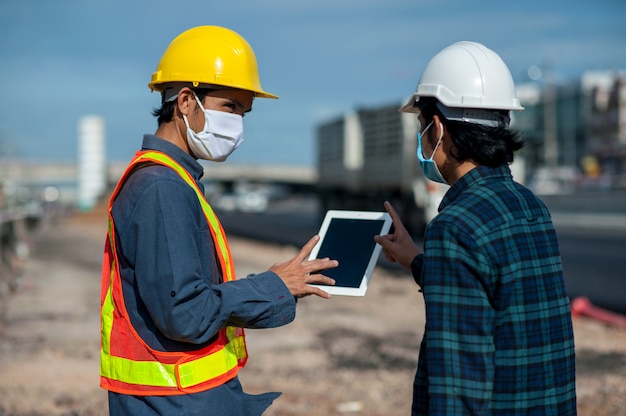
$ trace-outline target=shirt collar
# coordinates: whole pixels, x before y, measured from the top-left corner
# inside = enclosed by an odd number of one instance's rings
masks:
[[[443,198],[438,210],[440,212],[448,205],[458,198],[464,191],[473,186],[491,179],[498,178],[512,178],[512,176],[508,165],[502,165],[494,168],[486,166],[479,166],[471,170],[461,177],[446,193]]]
[[[142,150],[154,150],[162,152],[173,158],[178,163],[197,181],[203,176],[203,168],[198,161],[174,144],[169,142],[154,135],[149,134],[145,134],[143,138]]]

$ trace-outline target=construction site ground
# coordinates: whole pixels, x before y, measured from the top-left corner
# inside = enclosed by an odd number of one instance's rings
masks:
[[[377,268],[366,297],[335,296],[329,300],[311,297],[300,300],[295,322],[280,329],[247,331],[249,363],[239,375],[247,392],[283,391],[282,395],[265,414],[272,416],[303,415],[349,415],[370,416],[409,415],[413,380],[424,324],[423,301],[412,279],[406,273]],[[18,291],[11,296],[0,333],[0,416],[72,416],[107,415],[107,393],[99,388],[99,305],[101,256],[106,226],[104,216],[97,213],[79,214],[47,224],[32,238],[31,250]],[[626,415],[626,330],[609,326],[587,318],[576,317],[574,321],[577,355],[577,383],[579,415],[600,416]],[[239,276],[265,270],[274,263],[287,260],[296,254],[296,248],[271,245],[231,237],[231,247]]]

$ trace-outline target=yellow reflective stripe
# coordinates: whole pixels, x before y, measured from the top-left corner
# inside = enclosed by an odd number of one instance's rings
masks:
[[[160,387],[177,387],[175,371],[175,364],[163,364],[158,362],[146,361],[135,361],[110,355],[101,350],[101,375],[109,379],[132,384]]]
[[[238,359],[242,359],[247,357],[247,353],[244,336],[236,335],[239,328],[230,326],[226,328],[227,338],[229,339],[229,343],[226,347],[232,350]]]
[[[222,254],[221,258],[225,262],[225,266],[226,276],[224,276],[224,281],[229,281],[233,280],[232,266],[228,248],[227,243],[222,233],[220,225],[210,206],[203,197],[201,198],[199,194],[199,200],[205,213],[210,213],[207,217],[212,226],[214,230],[217,230],[215,234],[217,238],[219,247]],[[201,192],[195,188],[197,193]]]
[[[113,224],[109,213],[108,225],[107,228],[108,228],[107,237],[108,242],[112,250],[112,253],[115,248],[115,245],[113,239],[113,232],[112,234],[113,228]]]
[[[133,384],[161,387],[177,387],[176,378],[176,364],[163,364],[158,362],[138,361],[112,356],[110,352],[110,337],[112,326],[114,308],[110,286],[103,305],[102,322],[102,337],[100,374],[107,378]],[[220,350],[212,354],[179,366],[180,386],[186,388],[209,380],[230,371],[238,365],[238,359],[245,358],[246,354],[244,337],[238,336],[232,339]],[[235,327],[227,327],[227,333],[229,338],[235,335]]]
[[[146,152],[138,157],[135,161],[138,162],[142,159],[148,158],[157,160],[165,164],[176,171],[194,190],[206,216],[211,226],[215,233],[220,251],[222,255],[221,257],[225,263],[225,270],[227,275],[223,277],[227,281],[233,280],[232,266],[227,243],[225,239],[219,222],[212,209],[204,197],[194,180],[190,177],[189,173],[176,162],[165,154],[157,152]]]
[[[114,305],[112,293],[113,281],[114,283],[116,265],[115,260],[115,256],[111,260],[110,268],[109,285],[102,307],[101,316],[101,347],[108,355],[110,352],[110,341],[113,324],[113,319]],[[112,230],[113,227],[111,218],[109,216],[107,237],[112,251],[112,256],[114,256],[115,251],[115,247]]]
[[[110,337],[113,325],[113,313],[114,307],[112,297],[112,279],[102,306],[101,319],[101,347],[104,352],[108,354],[110,353]],[[111,273],[113,276],[113,268]],[[111,280],[113,277],[111,275]]]
[[[101,375],[107,378],[133,384],[161,387],[177,387],[176,378],[176,364],[165,364],[149,361],[138,361],[112,356],[101,349]],[[242,358],[235,354],[238,345],[243,345],[243,337],[237,337],[222,349],[210,355],[179,365],[178,370],[181,388],[187,388],[207,381],[224,374],[238,366],[238,358]]]
[[[239,357],[234,353],[231,342],[222,349],[212,354],[195,360],[190,362],[181,364],[178,369],[181,387],[186,388],[209,380],[224,374],[237,367]]]

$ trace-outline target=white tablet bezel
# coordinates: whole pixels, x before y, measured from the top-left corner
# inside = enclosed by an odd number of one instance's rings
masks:
[[[378,234],[383,235],[387,234],[392,224],[391,218],[387,212],[355,211],[351,210],[328,210],[320,227],[319,233],[320,239],[309,255],[308,259],[311,260],[316,258],[319,251],[322,246],[328,229],[331,223],[335,219],[377,220],[384,220]],[[361,283],[358,288],[341,286],[336,285],[332,286],[322,285],[310,285],[318,287],[332,295],[360,296],[364,296],[366,292],[382,248],[379,244],[375,244],[374,248],[369,258],[367,267],[364,274],[361,279]]]

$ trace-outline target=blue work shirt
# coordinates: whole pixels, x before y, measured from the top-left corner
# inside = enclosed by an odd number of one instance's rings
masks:
[[[447,192],[440,206],[440,212],[427,227],[424,239],[424,253],[417,256],[412,265],[413,275],[423,291],[426,313],[426,324],[414,386],[413,415],[503,415],[549,415],[576,416],[575,353],[570,307],[563,274],[557,238],[548,210],[542,202],[523,186],[514,182],[507,166],[492,168],[482,166],[472,170],[459,179]]]
[[[138,334],[151,348],[162,351],[185,351],[201,349],[214,341],[219,330],[227,325],[248,328],[273,328],[287,324],[295,318],[296,301],[282,280],[274,273],[269,271],[224,283],[214,244],[207,221],[194,190],[171,168],[155,164],[145,164],[135,170],[125,182],[112,207],[124,300],[131,321]],[[240,381],[236,377],[223,385],[200,393],[171,396],[133,396],[109,392],[109,410],[111,415],[145,416],[150,415],[260,415],[281,393],[250,395],[243,392]],[[203,191],[201,180],[203,168],[195,159],[173,144],[153,135],[144,135],[142,150],[156,150],[168,154],[189,172]]]

